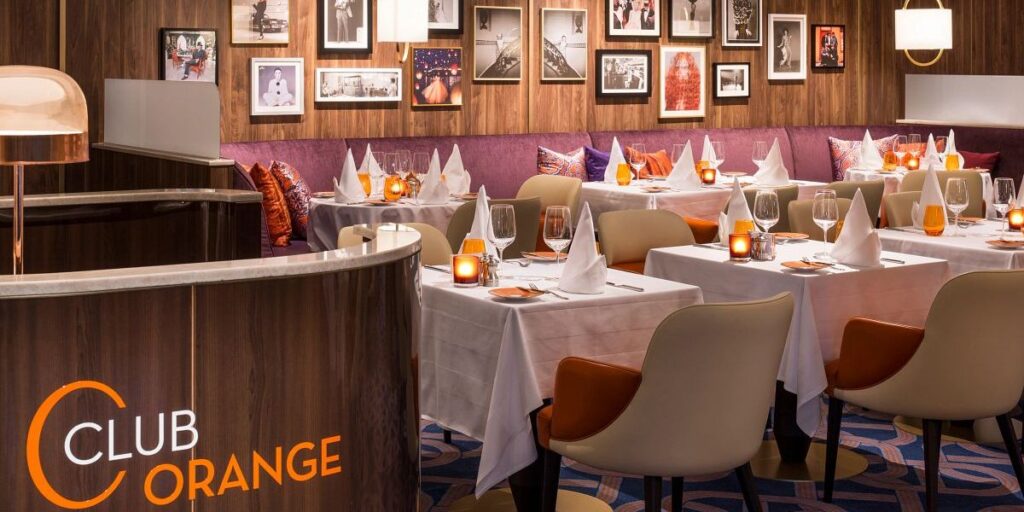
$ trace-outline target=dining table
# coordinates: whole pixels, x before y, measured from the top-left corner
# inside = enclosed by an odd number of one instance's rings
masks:
[[[942,236],[928,236],[922,230],[911,226],[878,230],[883,249],[891,251],[944,259],[949,262],[951,277],[972,271],[987,270],[1011,270],[1024,269],[1024,235],[1019,231],[1003,231],[1005,225],[1004,221],[984,220],[980,221],[961,222],[960,236],[954,236],[952,227],[947,227]],[[997,242],[1002,238],[1006,242]]]
[[[461,199],[453,197],[443,204],[422,204],[415,199],[406,198],[393,202],[386,202],[377,197],[371,197],[364,203],[349,204],[336,202],[333,197],[313,197],[310,202],[309,223],[307,229],[307,241],[312,251],[319,252],[337,249],[338,232],[343,228],[360,224],[373,225],[389,223],[424,223],[432,226],[444,233],[456,209],[465,202]]]

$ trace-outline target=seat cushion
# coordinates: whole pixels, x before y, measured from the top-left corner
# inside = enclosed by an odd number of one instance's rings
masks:
[[[604,181],[605,172],[607,168],[610,158],[610,153],[601,151],[589,146],[584,148],[587,174],[587,181],[596,182],[600,182]]]
[[[639,179],[645,179],[652,176],[668,176],[672,170],[672,163],[668,155],[665,150],[660,150],[650,153],[645,153],[641,156],[645,162],[644,167],[640,169]],[[632,148],[625,148],[627,161],[632,162],[637,151]]]
[[[831,159],[832,179],[828,181],[844,181],[847,170],[857,165],[860,160],[860,152],[863,140],[845,140],[829,137],[828,141]],[[896,134],[887,137],[873,140],[874,144],[881,156],[894,149],[898,138]]]
[[[291,220],[284,194],[279,184],[270,172],[261,163],[257,162],[249,170],[250,176],[258,190],[263,196],[262,203],[271,244],[276,247],[284,247],[288,245],[292,232]]]
[[[585,181],[587,179],[586,160],[583,148],[580,148],[567,154],[560,153],[538,145],[537,152],[537,170],[538,174],[554,175],[563,176],[580,179]]]
[[[270,171],[282,189],[292,224],[292,237],[301,240],[305,240],[309,218],[310,204],[312,193],[299,171],[289,164],[275,160],[271,165]]]

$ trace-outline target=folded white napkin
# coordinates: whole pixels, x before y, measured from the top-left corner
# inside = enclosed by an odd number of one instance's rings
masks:
[[[455,144],[452,153],[447,161],[443,171],[448,188],[453,195],[464,195],[470,193],[471,177],[465,168],[461,157],[461,153],[457,144]]]
[[[384,173],[372,151],[370,144],[367,144],[367,148],[363,159],[359,169],[359,173],[368,173],[371,178],[371,195],[383,195]]]
[[[605,258],[597,252],[595,235],[592,215],[588,203],[584,203],[581,215],[558,285],[561,290],[571,293],[588,294],[597,294],[603,292],[607,281],[607,268]]]
[[[957,151],[955,143],[954,131],[951,129],[948,136],[945,149],[944,154],[947,158],[950,155],[956,155],[959,160],[961,170],[964,163],[963,156]]]
[[[874,143],[869,131],[866,130],[860,149],[857,168],[867,170],[878,170],[883,168],[883,160],[878,149]]]
[[[446,204],[448,202],[450,193],[446,183],[441,180],[441,170],[439,162],[439,156],[437,150],[435,149],[428,168],[428,172],[422,183],[418,198],[421,204],[430,205]]]
[[[695,191],[701,189],[702,182],[696,172],[691,144],[688,140],[682,154],[674,166],[670,174],[666,179],[666,183],[674,189],[682,191]]]
[[[719,239],[723,244],[728,243],[728,237],[732,232],[736,221],[741,220],[753,220],[746,198],[738,182],[734,182],[734,186],[732,192],[728,205],[728,212],[720,213],[719,222]],[[756,223],[754,229],[758,230]]]
[[[609,160],[604,175],[604,182],[609,183],[616,183],[617,181],[616,176],[619,163],[627,163],[620,145],[616,137],[614,137],[611,149],[609,153]]]
[[[363,203],[366,199],[366,195],[362,185],[359,180],[351,149],[349,149],[341,172],[340,178],[333,178],[335,200],[337,203],[350,204]]]
[[[757,184],[765,186],[782,186],[790,184],[789,173],[782,158],[778,139],[776,138],[767,156],[760,169],[755,173],[754,178]]]
[[[945,206],[944,197],[934,168],[930,166],[927,171],[919,202],[915,202],[912,208],[912,216],[915,228],[923,229],[923,224],[925,207],[931,205],[941,205],[945,211]]]
[[[941,160],[938,152],[933,134],[929,134],[928,140],[926,146],[925,154],[919,162],[919,169],[924,170],[928,169],[930,164],[936,166],[941,166]]]
[[[481,185],[477,196],[475,212],[473,222],[470,230],[467,236],[469,238],[482,239],[485,244],[487,254],[494,255],[498,255],[497,251],[492,242],[493,238],[493,227],[491,223],[489,200],[486,193],[485,186]]]
[[[714,148],[708,135],[705,136],[702,148],[702,155],[701,160],[708,162],[710,166],[717,168],[718,164],[718,160]]]
[[[840,263],[857,267],[880,267],[881,249],[881,244],[878,234],[874,228],[874,222],[868,213],[865,201],[860,190],[858,189],[843,224],[841,232],[832,251],[832,256]]]

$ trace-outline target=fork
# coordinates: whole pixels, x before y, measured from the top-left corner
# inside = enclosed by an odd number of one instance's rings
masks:
[[[609,281],[606,284],[613,287],[621,288],[637,292],[645,292],[644,288],[634,286],[625,284],[619,284]]]
[[[569,298],[553,291],[549,289],[545,290],[540,288],[534,283],[530,283],[529,286],[530,289],[543,293],[550,294],[560,299],[565,300],[569,300]]]

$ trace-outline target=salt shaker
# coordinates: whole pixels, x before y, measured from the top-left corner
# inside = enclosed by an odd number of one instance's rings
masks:
[[[754,261],[771,261],[775,259],[776,247],[775,234],[764,232],[751,232],[751,256]]]

